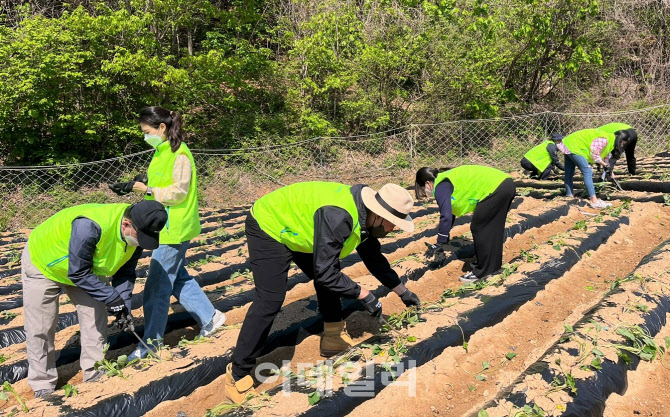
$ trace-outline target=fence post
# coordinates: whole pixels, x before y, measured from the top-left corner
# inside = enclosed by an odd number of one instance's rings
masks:
[[[410,123],[409,128],[409,143],[410,147],[409,152],[410,156],[410,160],[413,168],[415,168],[415,159],[416,155],[415,150],[415,140],[416,142],[415,133],[415,125]]]

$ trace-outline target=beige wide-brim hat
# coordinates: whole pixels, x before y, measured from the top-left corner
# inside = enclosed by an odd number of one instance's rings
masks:
[[[369,187],[364,187],[361,192],[364,205],[371,211],[392,223],[399,228],[407,232],[411,232],[415,229],[412,219],[409,214],[414,204],[414,201],[409,192],[401,186],[390,183],[385,185],[377,192]]]

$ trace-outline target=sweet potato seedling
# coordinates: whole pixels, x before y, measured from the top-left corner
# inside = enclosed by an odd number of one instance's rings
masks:
[[[9,394],[15,399],[21,408],[22,411],[27,413],[29,410],[24,401],[21,397],[15,390],[13,386],[6,380],[2,385],[2,389],[0,392],[0,400],[9,401]],[[15,415],[19,410],[15,408],[9,415]]]
[[[64,392],[64,398],[68,398],[69,397],[78,395],[78,390],[76,386],[70,384],[66,384],[63,388]]]

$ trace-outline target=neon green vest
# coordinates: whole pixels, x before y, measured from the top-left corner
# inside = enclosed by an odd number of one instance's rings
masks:
[[[148,169],[148,186],[161,188],[173,185],[172,173],[177,156],[183,154],[187,156],[191,164],[192,173],[189,188],[186,199],[181,204],[166,207],[168,218],[166,225],[160,234],[160,244],[177,244],[188,241],[199,235],[201,228],[198,209],[196,167],[191,152],[183,141],[177,152],[172,152],[169,141],[165,141],[158,146]],[[145,196],[149,200],[153,200],[154,196]]]
[[[326,206],[335,206],[346,210],[353,219],[353,229],[351,234],[345,242],[340,255],[340,259],[345,257],[357,247],[361,240],[361,231],[359,223],[358,212],[353,196],[350,191],[351,187],[343,184],[327,182],[302,182],[283,187],[264,196],[255,202],[252,208],[252,213],[262,230],[279,242],[287,246],[290,250],[305,253],[313,253],[314,245],[314,214],[320,208]]]
[[[534,147],[527,152],[524,157],[530,161],[533,165],[541,174],[551,163],[551,158],[546,148],[550,141],[545,141],[542,143]]]
[[[632,128],[632,126],[623,123],[619,123],[615,122],[616,123],[610,123],[602,126],[597,129],[605,132],[614,134],[616,132],[622,130],[627,130]]]
[[[124,212],[130,204],[84,204],[65,209],[57,213],[35,228],[29,237],[28,244],[31,261],[46,277],[54,281],[68,285],[74,285],[68,276],[69,243],[72,229],[71,224],[77,218],[82,217],[90,219],[99,225],[101,229],[101,237],[96,247],[93,259],[93,273],[99,276],[113,276],[132,256],[135,251],[135,247],[127,246],[121,235],[120,227]]]
[[[611,133],[597,129],[585,129],[574,132],[563,139],[563,142],[570,152],[579,155],[584,156],[590,164],[595,163],[591,155],[590,147],[592,142],[599,137],[607,138],[607,145],[601,153],[601,158],[605,158],[613,150],[615,137],[613,133]]]
[[[507,174],[491,167],[474,165],[464,165],[439,174],[434,183],[434,187],[447,178],[452,183],[454,190],[451,199],[452,209],[452,213],[457,217],[473,212],[479,202],[495,191],[496,188],[506,179],[511,177]]]

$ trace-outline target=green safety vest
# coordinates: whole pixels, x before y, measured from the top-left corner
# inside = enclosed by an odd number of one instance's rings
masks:
[[[528,160],[532,163],[535,168],[541,173],[551,164],[551,157],[549,153],[546,148],[550,141],[545,141],[540,144],[530,149],[524,156]]]
[[[67,285],[74,285],[68,277],[69,244],[72,230],[72,222],[77,218],[83,217],[92,220],[101,227],[101,237],[96,246],[93,258],[93,273],[99,276],[109,277],[114,275],[132,256],[137,247],[128,246],[121,236],[121,224],[124,212],[129,204],[121,204],[87,204],[70,207],[57,213],[35,228],[29,237],[28,244],[31,261],[48,279]]]
[[[457,217],[473,212],[479,202],[495,191],[498,186],[507,178],[512,178],[507,174],[492,167],[473,165],[463,165],[439,174],[435,180],[433,190],[441,182],[447,179],[452,183],[454,190],[451,199],[452,209],[452,213]]]
[[[252,208],[252,214],[264,232],[293,251],[305,253],[313,253],[314,245],[314,216],[316,211],[322,207],[333,206],[346,210],[353,219],[353,228],[351,234],[347,239],[340,254],[340,259],[345,257],[355,249],[361,241],[361,229],[359,224],[358,211],[353,196],[350,191],[351,187],[347,185],[330,182],[302,182],[283,187],[262,197],[255,202]]]
[[[599,129],[585,129],[574,132],[563,139],[563,142],[570,152],[574,154],[584,156],[590,164],[595,163],[591,155],[590,147],[592,142],[599,137],[607,138],[607,144],[601,153],[601,159],[603,159],[613,150],[615,137],[613,133],[606,132]]]
[[[610,123],[602,126],[597,129],[605,132],[614,134],[616,132],[622,130],[627,130],[632,128],[633,127],[624,123],[620,123],[614,122],[616,123]]]
[[[201,230],[198,207],[196,167],[191,152],[183,141],[180,147],[176,152],[172,152],[169,141],[165,141],[157,147],[148,169],[148,186],[160,188],[167,187],[173,184],[172,173],[177,156],[181,154],[186,155],[190,161],[192,170],[191,179],[186,199],[179,204],[165,207],[168,217],[165,227],[161,232],[159,240],[160,244],[177,244],[188,241],[199,235]],[[146,200],[154,200],[154,196],[146,196]]]

